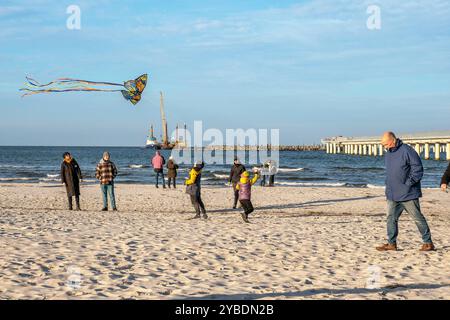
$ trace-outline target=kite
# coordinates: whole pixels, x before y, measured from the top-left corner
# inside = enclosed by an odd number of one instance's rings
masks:
[[[20,91],[25,91],[22,97],[35,94],[44,93],[60,92],[83,91],[88,91],[93,92],[97,91],[106,92],[121,92],[124,98],[129,101],[134,105],[138,103],[141,99],[141,95],[143,92],[147,83],[148,74],[144,74],[135,79],[126,81],[122,84],[118,83],[89,81],[69,78],[61,78],[42,85],[37,81],[29,77],[26,77],[27,81],[27,88],[21,88]],[[110,87],[124,87],[120,89],[113,89]]]

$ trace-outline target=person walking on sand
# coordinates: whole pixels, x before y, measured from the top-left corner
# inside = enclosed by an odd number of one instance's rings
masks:
[[[208,218],[204,204],[201,198],[201,176],[202,170],[204,166],[204,163],[199,161],[194,164],[193,168],[189,171],[189,178],[185,181],[186,187],[186,191],[190,196],[190,198],[196,212],[196,214],[192,219],[196,219],[201,218],[200,213],[204,219],[208,219]]]
[[[267,186],[266,185],[266,179],[268,175],[269,165],[269,164],[270,163],[266,162],[262,165],[261,170],[261,181],[260,185],[263,187]]]
[[[104,152],[103,157],[97,165],[96,170],[96,178],[100,181],[100,185],[103,197],[103,207],[102,211],[108,211],[108,193],[110,198],[111,206],[113,211],[117,211],[115,198],[114,187],[114,180],[118,173],[117,169],[114,163],[110,160],[110,156],[109,152]]]
[[[441,180],[441,190],[445,192],[448,192],[447,189],[450,182],[450,162]]]
[[[168,184],[169,190],[171,187],[171,183],[173,183],[173,187],[175,190],[176,186],[176,183],[177,171],[179,167],[175,162],[173,159],[173,156],[170,156],[168,161],[167,164],[167,170],[168,168],[167,174],[168,180]]]
[[[430,229],[425,218],[421,212],[419,198],[422,197],[421,186],[421,180],[423,176],[423,166],[420,158],[414,149],[397,138],[393,132],[385,132],[382,138],[381,143],[387,151],[385,156],[386,176],[386,187],[385,191],[388,205],[387,228],[388,243],[376,248],[379,251],[397,251],[398,221],[403,211],[406,210],[413,219],[419,230],[422,236],[423,244],[420,251],[431,251],[435,249],[432,241]]]
[[[249,223],[248,217],[254,210],[251,200],[251,191],[252,185],[259,179],[258,171],[254,169],[254,176],[251,180],[249,177],[250,176],[249,172],[245,171],[241,174],[240,180],[235,187],[239,194],[239,201],[241,205],[244,210],[241,214],[242,218],[243,218],[244,222]]]
[[[276,175],[278,171],[278,170],[276,162],[273,160],[268,160],[267,163],[267,169],[269,178],[269,182],[268,186],[270,187],[274,187],[275,174]]]
[[[163,168],[163,167],[165,163],[165,158],[161,155],[160,151],[156,151],[156,153],[151,162],[155,173],[156,173],[156,185],[155,183],[156,188],[159,188],[159,177],[161,176],[163,186],[164,190],[166,188],[165,183]]]
[[[240,162],[238,158],[234,158],[234,162],[230,172],[229,179],[229,183],[232,185],[233,189],[234,196],[233,209],[236,209],[239,197],[239,193],[237,189],[236,190],[236,186],[239,182],[242,173],[246,170],[245,168]]]
[[[80,182],[82,182],[82,175],[81,170],[76,160],[72,158],[71,154],[68,152],[63,153],[63,160],[61,164],[61,171],[60,173],[62,184],[65,185],[68,199],[68,206],[69,210],[73,210],[73,197],[75,197],[76,206],[76,210],[79,211],[81,210],[80,205]]]

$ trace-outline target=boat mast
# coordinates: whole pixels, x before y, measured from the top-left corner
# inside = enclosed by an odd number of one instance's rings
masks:
[[[164,111],[164,102],[163,93],[164,92],[160,91],[160,106],[161,116],[163,135],[163,145],[168,145],[168,141],[167,124],[166,119]]]

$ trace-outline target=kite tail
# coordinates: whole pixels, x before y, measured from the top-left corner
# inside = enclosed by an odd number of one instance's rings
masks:
[[[43,89],[35,90],[26,88],[22,88],[18,90],[21,91],[28,91],[22,95],[22,97],[30,95],[42,93],[61,92],[69,92],[82,91],[95,92],[99,91],[104,92],[119,92],[122,90],[116,89],[101,89],[95,88],[84,87],[80,88],[62,89]]]
[[[36,80],[32,78],[27,76],[26,78],[28,82],[27,86],[36,87],[45,87],[56,84],[77,84],[84,85],[82,84],[102,85],[106,85],[123,86],[123,84],[108,82],[100,82],[68,78],[60,78],[45,84],[41,84]]]

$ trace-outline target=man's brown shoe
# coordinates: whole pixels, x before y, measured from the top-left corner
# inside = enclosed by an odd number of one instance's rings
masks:
[[[397,251],[397,245],[395,244],[383,244],[382,246],[376,247],[376,250],[381,251]]]
[[[429,243],[427,244],[423,244],[420,250],[421,251],[434,251],[435,249],[434,245],[433,243]]]

